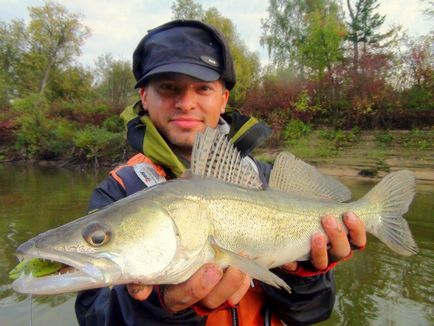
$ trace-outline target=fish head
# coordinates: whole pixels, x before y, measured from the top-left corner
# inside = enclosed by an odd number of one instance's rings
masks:
[[[59,262],[65,267],[53,274],[38,277],[23,274],[13,283],[13,287],[17,292],[35,294],[52,294],[77,291],[133,282],[138,282],[152,284],[158,274],[169,265],[176,253],[178,244],[177,231],[172,219],[158,204],[150,204],[139,207],[124,205],[115,205],[41,234],[20,245],[17,250],[17,257],[21,260],[28,260],[34,258],[42,259],[52,262]]]

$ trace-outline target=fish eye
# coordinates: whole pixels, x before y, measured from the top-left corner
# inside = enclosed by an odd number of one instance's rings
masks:
[[[111,238],[111,232],[108,226],[104,224],[100,223],[92,223],[88,225],[87,225],[82,232],[82,235],[85,241],[89,244],[94,247],[98,247],[103,245],[109,242]]]

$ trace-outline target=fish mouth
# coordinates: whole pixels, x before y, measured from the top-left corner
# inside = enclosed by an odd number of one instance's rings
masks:
[[[33,243],[27,242],[25,248],[19,247],[17,251],[17,256],[20,262],[15,269],[11,271],[10,278],[18,278],[12,283],[12,287],[16,292],[27,294],[47,295],[78,291],[102,287],[114,284],[119,280],[122,274],[119,266],[112,260],[108,257],[95,257],[85,253],[70,252],[58,251],[54,249],[41,250],[36,248]],[[32,264],[37,264],[40,270],[36,272],[32,270]],[[20,265],[25,266],[23,271],[15,271]],[[29,271],[25,267],[30,264]]]

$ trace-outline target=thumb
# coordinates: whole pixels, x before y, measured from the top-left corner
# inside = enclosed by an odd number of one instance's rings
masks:
[[[282,265],[281,267],[285,270],[289,272],[293,272],[297,269],[298,265],[299,264],[295,261],[293,262],[292,262]]]
[[[133,284],[128,284],[127,287],[128,292],[133,298],[137,300],[142,301],[146,300],[148,298],[152,291],[152,286],[150,285],[131,283]]]

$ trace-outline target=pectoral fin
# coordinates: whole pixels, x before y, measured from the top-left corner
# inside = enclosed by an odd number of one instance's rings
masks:
[[[211,245],[215,252],[216,256],[216,262],[223,266],[231,266],[236,268],[256,279],[273,286],[282,288],[286,290],[291,294],[291,288],[280,278],[269,270],[264,267],[259,265],[253,261],[247,258],[232,252],[221,247],[214,243],[211,244]]]

